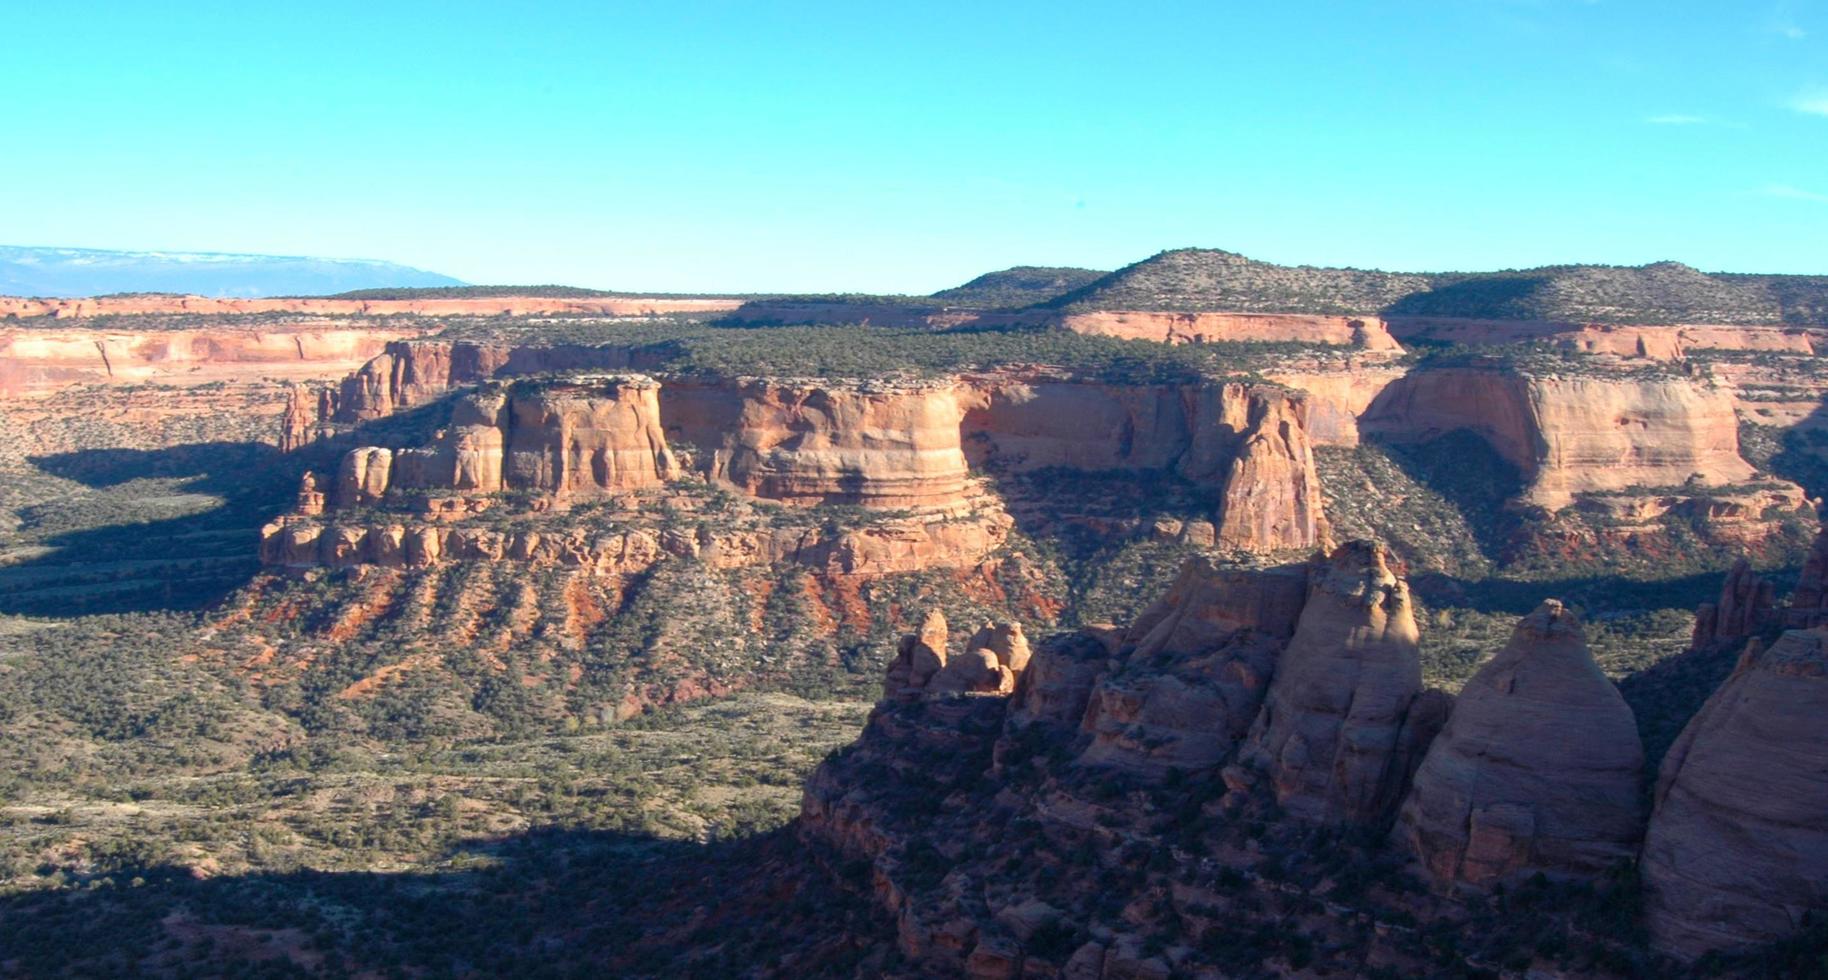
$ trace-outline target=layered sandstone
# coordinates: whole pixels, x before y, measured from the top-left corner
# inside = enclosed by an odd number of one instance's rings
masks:
[[[752,495],[798,505],[847,504],[886,510],[953,507],[966,495],[969,472],[961,444],[963,409],[958,389],[952,383],[839,385],[744,379],[720,384],[668,383],[662,397],[669,432],[698,449],[698,466],[714,479],[731,484]]]
[[[1292,814],[1318,822],[1375,823],[1385,818],[1400,797],[1408,772],[1423,746],[1404,743],[1405,720],[1422,687],[1418,630],[1406,584],[1391,571],[1382,546],[1357,540],[1342,546],[1311,570],[1307,597],[1296,630],[1277,662],[1274,680],[1253,725],[1246,756],[1267,772],[1278,803]],[[1410,742],[1433,735],[1411,729]]]
[[[339,316],[462,316],[471,317],[548,315],[647,316],[666,313],[719,312],[738,308],[742,300],[711,297],[666,298],[630,296],[568,298],[510,295],[496,296],[366,300],[323,297],[282,297],[243,299],[173,294],[141,294],[87,298],[43,299],[0,296],[0,317],[78,319],[104,316],[185,315],[260,315],[290,313]]]
[[[1171,343],[1256,342],[1338,345],[1378,351],[1402,351],[1380,318],[1312,315],[1203,312],[1098,311],[1068,314],[1059,321],[1062,328],[1079,333]]]
[[[1631,710],[1592,659],[1576,616],[1551,599],[1520,621],[1509,643],[1470,680],[1458,698],[1446,725],[1427,752],[1401,810],[1396,835],[1437,883],[1484,888],[1537,873],[1593,879],[1630,860],[1643,830],[1643,752]]]
[[[1231,383],[1175,385],[1115,385],[1066,378],[1040,370],[971,376],[965,379],[970,403],[963,419],[963,446],[974,464],[997,470],[1030,471],[1057,467],[1091,471],[1114,470],[1169,471],[1214,491],[1218,545],[1258,552],[1314,547],[1325,535],[1318,474],[1314,468],[1305,399],[1297,393],[1270,385]]]
[[[1828,624],[1828,527],[1815,538],[1798,579],[1797,584],[1782,613],[1783,626],[1793,629],[1810,628]]]
[[[1706,487],[1743,483],[1756,473],[1739,455],[1738,425],[1730,390],[1683,376],[1590,375],[1537,377],[1509,371],[1446,369],[1415,372],[1385,388],[1360,420],[1361,430],[1395,441],[1421,441],[1463,428],[1476,433],[1525,476],[1525,502],[1556,511],[1572,503],[1577,495],[1687,485]]]
[[[0,397],[42,397],[74,384],[161,385],[190,386],[272,380],[310,381],[336,378],[354,371],[400,338],[418,335],[428,328],[418,324],[386,325],[365,324],[336,326],[308,323],[241,329],[226,327],[185,329],[112,330],[71,327],[0,328]]]
[[[415,569],[452,561],[508,562],[583,569],[599,575],[640,573],[669,558],[689,558],[714,568],[796,565],[824,574],[874,576],[977,566],[1007,540],[1012,522],[1002,511],[989,510],[966,520],[953,517],[899,517],[849,529],[815,525],[771,526],[752,517],[738,526],[669,530],[629,515],[628,526],[594,529],[559,521],[534,521],[525,526],[491,527],[414,515],[386,515],[357,523],[291,514],[261,528],[260,557],[265,565],[286,568],[374,566]]]
[[[1468,346],[1504,346],[1525,343],[1542,343],[1584,353],[1670,361],[1684,360],[1692,350],[1761,351],[1812,354],[1815,347],[1806,330],[1798,328],[1708,324],[1630,325],[1552,321],[1501,320],[1401,316],[1387,319],[1387,326],[1396,339],[1407,342],[1420,341]]]
[[[1828,629],[1787,631],[1768,651],[1750,647],[1733,674],[1690,721],[1663,761],[1640,865],[1646,893],[1646,917],[1655,945],[1683,958],[1783,939],[1801,929],[1806,917],[1828,906],[1828,744],[1820,736],[1823,717],[1828,717]]]
[[[388,344],[384,350],[350,374],[326,400],[326,420],[350,423],[382,418],[402,410],[428,404],[454,390],[491,380],[518,376],[644,370],[649,367],[628,348],[615,346],[558,345],[530,346],[474,341],[421,340]]]
[[[338,484],[338,502],[353,506],[373,505],[385,498],[389,488],[486,494],[519,490],[555,501],[661,485],[679,473],[679,467],[667,445],[659,420],[658,383],[643,376],[582,377],[518,393],[496,386],[468,395],[453,406],[451,423],[430,447],[395,450],[362,446],[346,454]]]

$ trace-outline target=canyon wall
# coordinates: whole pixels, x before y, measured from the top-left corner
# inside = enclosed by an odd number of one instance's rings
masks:
[[[170,294],[138,294],[87,298],[31,298],[0,296],[0,318],[80,319],[107,316],[162,315],[262,315],[287,313],[338,316],[460,316],[471,317],[551,315],[642,316],[668,313],[719,312],[737,309],[742,300],[712,297],[653,297],[623,296],[570,298],[506,295],[499,296],[361,300],[324,297],[223,298]]]
[[[1261,342],[1347,346],[1372,351],[1401,351],[1401,347],[1381,319],[1375,317],[1197,312],[1100,311],[1065,315],[1059,322],[1059,327],[1076,333],[1173,343]]]
[[[258,329],[232,328],[113,330],[56,327],[23,329],[0,327],[0,398],[47,396],[68,386],[82,384],[156,384],[184,386],[271,380],[316,381],[345,376],[384,351],[393,342],[425,332],[428,326],[339,326],[282,324]]]
[[[1503,346],[1539,342],[1582,353],[1671,361],[1684,360],[1692,350],[1759,351],[1814,354],[1815,343],[1807,329],[1706,324],[1680,324],[1649,326],[1547,321],[1498,320],[1394,316],[1385,321],[1390,332],[1398,341],[1471,346]]]
[[[1527,482],[1523,501],[1554,511],[1573,503],[1576,494],[1616,492],[1633,488],[1730,485],[1747,481],[1756,471],[1739,456],[1737,418],[1729,389],[1680,376],[1648,375],[1533,376],[1508,371],[1469,369],[1415,371],[1381,391],[1359,421],[1361,431],[1392,441],[1423,441],[1457,429],[1471,430],[1520,471]]]
[[[698,466],[712,478],[732,485],[754,496],[798,505],[847,504],[879,509],[956,507],[967,494],[969,475],[961,445],[962,393],[953,382],[839,385],[742,379],[719,383],[668,381],[660,393],[668,433],[698,449]]]

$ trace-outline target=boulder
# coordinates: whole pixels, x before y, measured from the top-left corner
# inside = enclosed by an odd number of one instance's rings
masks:
[[[1436,883],[1482,888],[1539,872],[1566,878],[1595,878],[1630,860],[1643,829],[1643,754],[1632,711],[1589,654],[1579,620],[1558,602],[1548,599],[1519,623],[1507,645],[1468,682],[1417,772],[1398,819],[1395,837],[1418,858]]]

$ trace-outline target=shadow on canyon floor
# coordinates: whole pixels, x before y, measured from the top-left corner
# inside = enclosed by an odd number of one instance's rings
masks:
[[[42,554],[0,567],[0,613],[58,617],[206,608],[247,584],[258,571],[259,527],[293,508],[301,475],[312,469],[327,488],[343,453],[356,445],[418,445],[449,418],[448,399],[368,423],[286,454],[264,441],[192,443],[155,449],[99,448],[27,458],[41,474],[77,483],[87,491],[20,509],[21,539]]]
[[[127,866],[65,888],[0,897],[0,974],[310,976],[315,975],[592,977],[597,976],[727,977],[777,969],[798,977],[850,973],[868,956],[893,946],[893,925],[872,906],[829,887],[806,851],[788,828],[753,837],[708,844],[582,830],[540,831],[495,841],[478,841],[446,857],[450,870],[398,873],[305,871],[194,878],[184,868]]]
[[[87,491],[21,510],[22,529],[44,553],[0,570],[0,613],[58,616],[197,608],[213,603],[248,581],[257,570],[258,527],[290,506],[305,460],[282,456],[273,446],[252,442],[185,444],[161,449],[97,449],[30,458],[29,462],[44,473],[80,484]]]

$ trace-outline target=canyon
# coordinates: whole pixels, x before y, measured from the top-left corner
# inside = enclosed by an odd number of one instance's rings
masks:
[[[1100,302],[1125,283],[1074,270],[1033,278],[1058,294],[1028,306],[843,298],[450,297],[246,301],[147,296],[0,304],[0,627],[105,637],[163,623],[153,661],[239,712],[204,722],[221,772],[414,745],[462,758],[508,739],[667,741],[754,700],[793,696],[855,710],[774,794],[776,836],[728,852],[752,879],[705,865],[702,878],[739,912],[681,916],[631,945],[665,958],[740,914],[816,963],[858,952],[867,975],[1140,977],[1482,971],[1606,976],[1740,964],[1810,941],[1824,867],[1812,727],[1828,598],[1828,539],[1818,535],[1821,323],[1686,317],[1662,323],[1459,316],[1356,301],[1418,284],[1345,276],[1344,302]],[[146,730],[184,723],[161,676],[151,692],[109,698]],[[41,688],[21,730],[55,741],[93,722],[60,720]],[[721,835],[710,792],[687,804],[701,842]],[[842,931],[804,910],[841,908]]]

